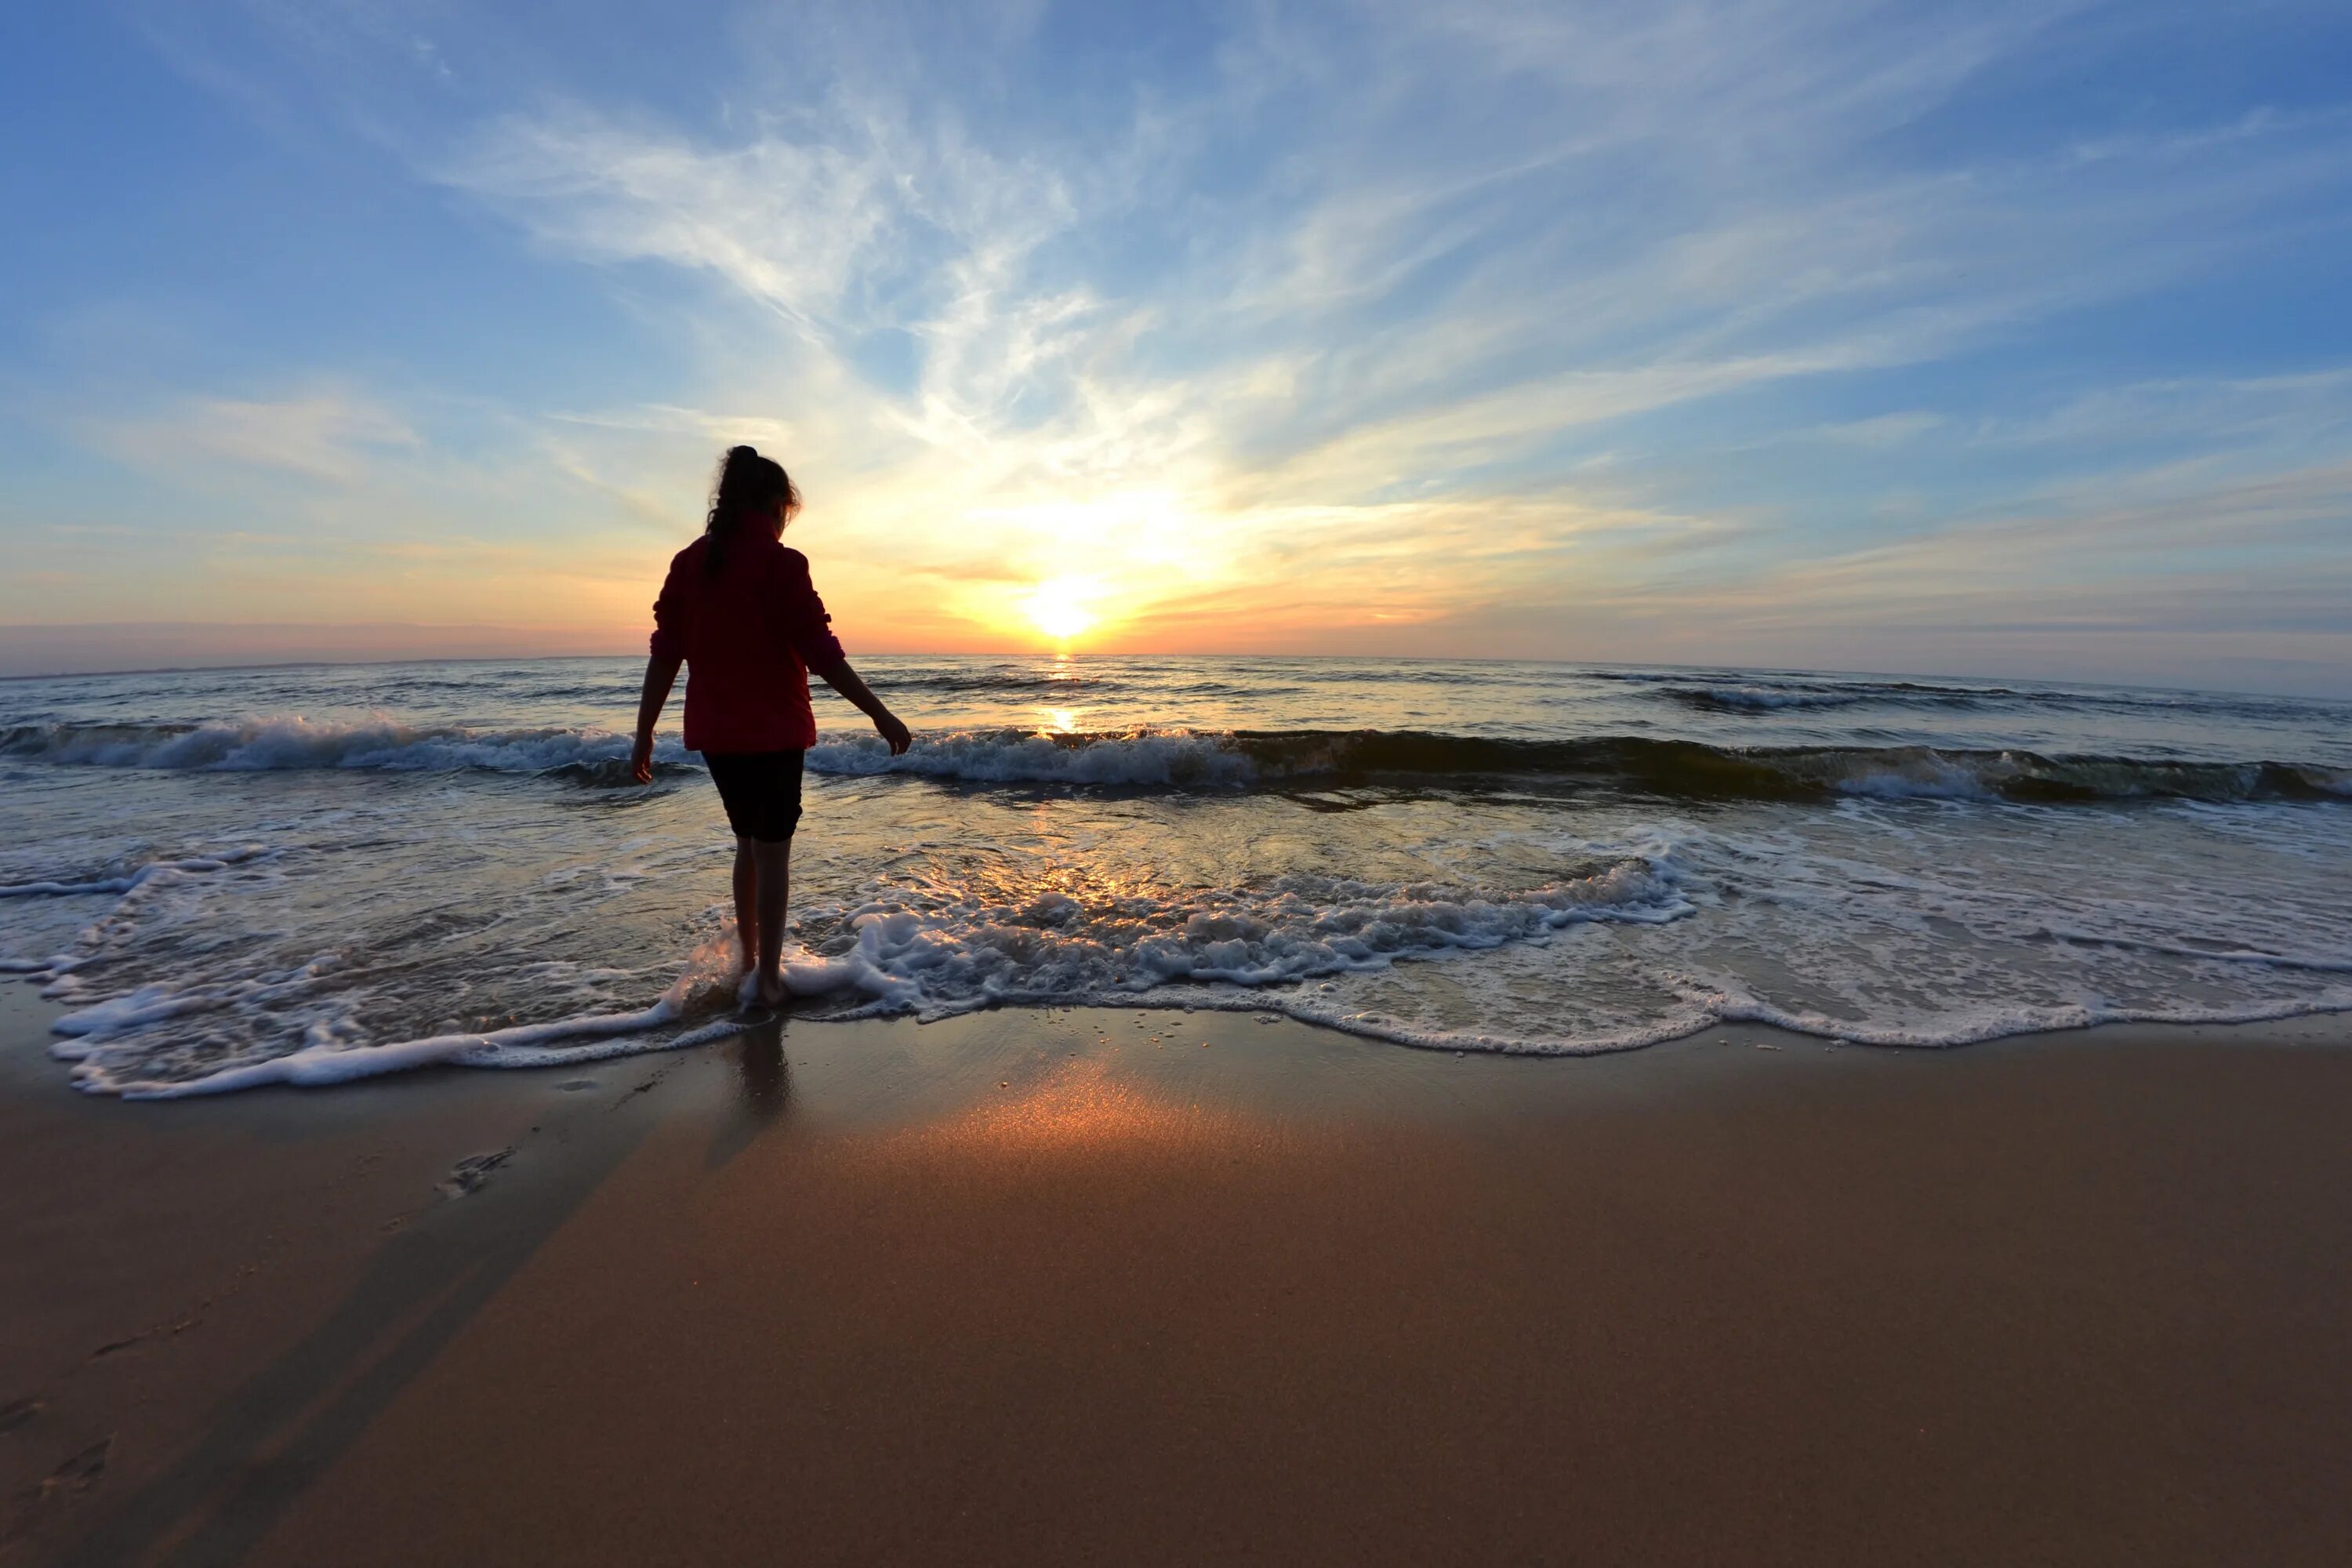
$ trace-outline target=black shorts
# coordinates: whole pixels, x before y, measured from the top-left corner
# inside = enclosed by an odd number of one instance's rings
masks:
[[[768,844],[790,840],[802,813],[802,786],[804,752],[797,749],[761,752],[726,753],[704,752],[704,759],[720,795],[730,827],[737,837]]]

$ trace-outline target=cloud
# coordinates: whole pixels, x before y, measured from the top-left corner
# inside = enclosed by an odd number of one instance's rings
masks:
[[[2146,631],[2308,629],[2352,635],[2352,562],[2340,548],[2344,520],[2352,514],[2352,463],[2338,461],[2285,473],[2230,478],[2198,464],[2061,489],[2018,512],[1782,566],[1748,584],[1717,589],[1694,606],[1711,616],[1760,628],[1828,618],[1846,626],[2060,631],[2103,626]],[[2265,547],[2300,557],[2293,576],[2277,578],[2248,567]]]
[[[223,465],[279,471],[309,479],[343,484],[358,481],[374,457],[387,449],[416,447],[419,438],[405,424],[378,405],[345,393],[320,391],[279,401],[248,401],[211,397],[189,397],[163,414],[112,422],[90,421],[86,433],[94,443],[137,468],[167,472],[188,466]]]
[[[1875,448],[1896,447],[1916,439],[1947,425],[1946,416],[1927,411],[1915,410],[1891,413],[1821,427],[1815,434],[1822,440]]]
[[[809,6],[710,19],[729,49],[684,90],[650,60],[624,100],[596,51],[436,7],[426,28],[400,4],[304,10],[280,42],[329,62],[371,145],[523,239],[542,264],[604,277],[620,309],[673,337],[677,365],[500,415],[515,460],[461,474],[384,409],[350,393],[192,405],[105,431],[109,449],[347,484],[394,456],[450,539],[488,535],[484,521],[593,504],[614,560],[691,527],[718,448],[744,438],[787,457],[813,499],[803,527],[845,625],[950,644],[1019,637],[1004,618],[1024,583],[1066,576],[1101,584],[1123,634],[1209,647],[1303,646],[1381,626],[1433,637],[1489,614],[1536,626],[1548,602],[1651,625],[1681,602],[1764,636],[1810,621],[1885,631],[1922,604],[1955,625],[2030,599],[2046,621],[2124,615],[2147,577],[2095,542],[2193,553],[2196,506],[2219,506],[2256,580],[2306,583],[2327,545],[2307,488],[2346,440],[2352,379],[2271,346],[2234,362],[2179,322],[2243,272],[2311,252],[2352,197],[2352,117],[2339,105],[2151,99],[2134,63],[2195,17],[2039,1],[1692,0],[1545,7],[1490,0],[1292,2],[1068,30],[1040,7]],[[2070,324],[2137,310],[2139,324],[2066,342]]]
[[[1108,144],[972,124],[954,95],[840,81],[811,112],[718,141],[573,109],[499,121],[442,176],[584,259],[663,262],[713,279],[782,318],[793,338],[790,375],[734,377],[779,437],[852,469],[866,540],[940,583],[984,582],[969,541],[1012,574],[1073,569],[1119,587],[1134,626],[1245,621],[1263,561],[1342,584],[1331,596],[1285,589],[1294,615],[1344,617],[1363,602],[1411,621],[1526,585],[1612,575],[1627,589],[1736,535],[1766,550],[1751,518],[1690,526],[1666,489],[1621,500],[1576,491],[1591,431],[1770,387],[1921,366],[1999,342],[2028,323],[2189,274],[2231,243],[2179,213],[2252,214],[2284,184],[2321,185],[2343,172],[2343,148],[2324,143],[2251,193],[2236,152],[2305,124],[2244,122],[2227,137],[2007,155],[1968,166],[1917,167],[1860,155],[1863,145],[1934,113],[1980,73],[2033,46],[2074,8],[2032,5],[1929,13],[1769,5],[1608,9],[1539,18],[1518,7],[1384,8],[1332,58],[1247,40],[1180,134],[1148,134],[1139,116]],[[1265,183],[1204,200],[1201,121],[1220,116],[1244,145],[1284,90],[1304,96]],[[1817,438],[1885,453],[1961,427],[1950,414],[1916,405],[1811,427]],[[1194,239],[1180,268],[1104,266],[1102,253],[1182,198]],[[1471,110],[1429,111],[1475,70],[1524,114],[1505,143]],[[858,345],[878,331],[906,333],[917,362],[903,387],[862,373]],[[1134,523],[1134,496],[1160,496],[1194,547],[1173,567]],[[1528,542],[1494,575],[1473,517]],[[726,423],[646,410],[634,416],[714,440]],[[1784,582],[1830,583],[1801,563],[1820,546],[1788,536]],[[1642,548],[1597,542],[1589,520],[1606,511]],[[2161,191],[2136,176],[2147,158],[2165,161]]]
[[[1983,421],[1970,433],[1973,441],[1992,445],[2107,448],[2125,444],[2163,443],[2172,447],[2261,444],[2305,447],[2344,439],[2352,430],[2352,367],[2335,366],[2275,376],[2182,378],[2120,383],[2078,394],[2046,410],[2017,413]]]
[[[797,324],[811,328],[837,319],[856,274],[855,266],[890,220],[888,153],[881,149],[806,145],[771,137],[718,153],[698,149],[664,132],[632,132],[572,110],[547,119],[505,118],[493,124],[464,158],[439,172],[446,182],[491,200],[551,245],[600,260],[654,260],[715,274]]]

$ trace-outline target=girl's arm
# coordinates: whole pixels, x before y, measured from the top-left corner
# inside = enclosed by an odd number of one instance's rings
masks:
[[[892,757],[905,753],[911,746],[911,733],[851,668],[838,641],[829,629],[830,619],[810,577],[806,557],[789,548],[782,552],[789,574],[785,583],[786,625],[793,628],[792,640],[803,664],[868,716],[888,746]]]
[[[640,784],[652,782],[652,756],[655,729],[671,691],[682,659],[657,654],[649,658],[643,683],[631,763],[632,778]]]
[[[912,742],[908,730],[869,689],[843,658],[813,668],[832,688],[866,714],[888,746],[893,757],[908,752]]]
[[[686,651],[683,617],[687,600],[679,592],[682,552],[672,563],[653,608],[656,626],[650,639],[649,658],[643,683],[631,762],[631,776],[640,784],[651,783],[654,731],[671,691]]]

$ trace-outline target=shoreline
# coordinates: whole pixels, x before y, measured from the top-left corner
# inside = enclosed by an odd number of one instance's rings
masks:
[[[2334,1474],[2352,1441],[2352,1361],[2332,1309],[2352,1279],[2337,1240],[2352,1224],[2352,1032],[2339,1015],[2260,1026],[2112,1026],[1942,1049],[1845,1047],[1744,1025],[1608,1057],[1517,1058],[1411,1050],[1256,1014],[1008,1009],[931,1024],[787,1022],[701,1047],[536,1072],[431,1068],[329,1092],[258,1089],[181,1106],[130,1104],[72,1090],[20,985],[0,1018],[0,1173],[15,1194],[0,1242],[24,1267],[0,1290],[0,1563],[812,1559],[1410,1561],[1439,1556],[1678,1561],[2332,1561],[2352,1549],[2352,1510]]]
[[[1171,1034],[1192,1028],[1181,1019],[1238,1019],[1335,1036],[1368,1047],[1437,1056],[1538,1061],[1592,1060],[1637,1055],[1701,1038],[1726,1039],[1755,1033],[1769,1037],[1760,1048],[1849,1050],[1936,1055],[2071,1037],[2205,1031],[2260,1030],[2275,1038],[2299,1037],[2306,1030],[2329,1042],[2351,1036],[2352,1004],[2315,1005],[2294,1004],[2187,1019],[2130,1016],[1941,1041],[1888,1038],[1868,1026],[1822,1028],[1793,1019],[1721,1018],[1655,1036],[1552,1048],[1465,1037],[1433,1037],[1374,1022],[1347,1022],[1254,1004],[1247,995],[1219,994],[1214,1002],[1145,1000],[1119,1004],[1091,997],[1063,1002],[1003,1004],[926,1021],[910,1015],[841,1018],[786,1017],[787,1023],[806,1029],[880,1026],[933,1028],[996,1014],[1066,1019],[1084,1016],[1165,1019]],[[584,1026],[549,1037],[556,1050],[575,1040],[594,1053],[578,1062],[511,1066],[462,1063],[454,1048],[433,1053],[422,1048],[469,1040],[493,1045],[504,1037],[529,1036],[535,1044],[549,1023],[514,1025],[477,1035],[401,1041],[355,1048],[354,1056],[383,1051],[394,1066],[277,1079],[265,1075],[235,1085],[202,1088],[218,1074],[126,1090],[82,1090],[71,1083],[71,1063],[52,1058],[76,1092],[131,1103],[205,1100],[278,1089],[304,1093],[342,1090],[420,1072],[457,1071],[538,1072],[583,1071],[709,1047],[768,1025],[716,1033],[722,1016],[680,1015],[662,1026],[684,1024],[677,1041],[634,1050],[613,1047],[633,1031],[610,1026],[639,1022],[646,1015],[613,1015],[558,1021]],[[34,1027],[45,1041],[57,1039],[48,1024],[74,1011],[61,1002],[0,1000],[0,1037]],[[314,1056],[307,1049],[273,1062]],[[331,1064],[341,1052],[328,1052],[319,1059]]]

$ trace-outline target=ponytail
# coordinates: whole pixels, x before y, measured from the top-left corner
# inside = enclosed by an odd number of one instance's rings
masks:
[[[801,498],[782,466],[760,455],[754,447],[747,445],[731,447],[724,457],[705,526],[709,544],[705,556],[705,571],[713,576],[723,569],[727,549],[738,526],[747,514],[772,515],[781,502],[787,520],[800,509]]]

